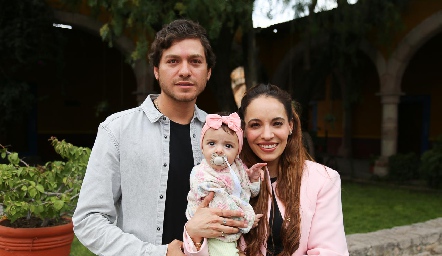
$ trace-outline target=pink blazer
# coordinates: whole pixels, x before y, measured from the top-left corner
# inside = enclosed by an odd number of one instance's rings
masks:
[[[333,256],[340,255],[349,256],[344,229],[341,196],[341,183],[339,174],[334,170],[317,163],[310,161],[306,161],[305,168],[301,185],[300,209],[301,213],[301,234],[299,248],[292,256],[309,255],[328,255]],[[184,250],[186,255],[203,256],[208,255],[206,238],[198,252],[190,238],[184,231]],[[277,197],[277,203],[283,217],[286,209]],[[240,240],[241,248],[245,248],[244,240]],[[266,256],[266,250],[263,245],[261,252]],[[271,204],[271,198],[269,198],[269,204]],[[275,187],[276,181],[273,185]]]

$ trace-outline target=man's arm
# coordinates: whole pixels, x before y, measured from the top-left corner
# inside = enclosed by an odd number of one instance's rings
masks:
[[[165,256],[182,256],[186,255],[183,253],[183,242],[176,239],[170,243],[168,244],[167,255]]]
[[[142,241],[132,234],[124,232],[118,227],[115,224],[117,213],[117,209],[121,195],[121,190],[120,177],[118,144],[107,130],[100,126],[97,136],[89,161],[85,177],[82,186],[76,210],[73,217],[74,231],[79,241],[95,254],[107,256],[108,255],[131,255],[135,256],[142,255],[166,255],[167,245],[158,246]]]

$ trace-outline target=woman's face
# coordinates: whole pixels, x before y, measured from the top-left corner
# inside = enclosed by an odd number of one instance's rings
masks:
[[[253,100],[252,100],[245,110],[244,116],[245,126],[245,135],[252,151],[264,162],[268,163],[269,167],[277,165],[278,161],[286,146],[288,137],[293,128],[293,122],[288,120],[288,116],[282,103],[273,97],[261,96]]]

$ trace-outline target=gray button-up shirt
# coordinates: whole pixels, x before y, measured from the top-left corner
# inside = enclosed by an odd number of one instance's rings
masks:
[[[170,120],[156,109],[151,101],[159,95],[149,95],[141,106],[111,115],[99,126],[97,136],[94,144],[81,190],[76,210],[73,217],[74,231],[79,240],[95,254],[109,256],[166,255],[167,245],[161,245],[162,237],[169,164]],[[205,120],[206,113],[195,106],[195,112],[190,124],[190,135],[195,165],[201,162],[202,155],[199,143],[201,130]]]

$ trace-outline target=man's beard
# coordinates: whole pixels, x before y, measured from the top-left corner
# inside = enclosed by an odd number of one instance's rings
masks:
[[[202,93],[206,86],[202,87],[201,87],[197,85],[193,85],[196,87],[191,89],[193,90],[192,91],[187,93],[183,93],[186,95],[179,95],[179,93],[174,93],[172,89],[171,91],[170,88],[174,88],[172,87],[177,85],[175,85],[176,82],[170,86],[169,87],[164,84],[159,77],[158,81],[160,85],[160,87],[163,93],[167,95],[168,97],[173,99],[179,102],[190,102],[195,101],[198,96]],[[190,80],[178,80],[181,81],[191,81],[193,84],[196,84],[196,82],[189,79]]]

